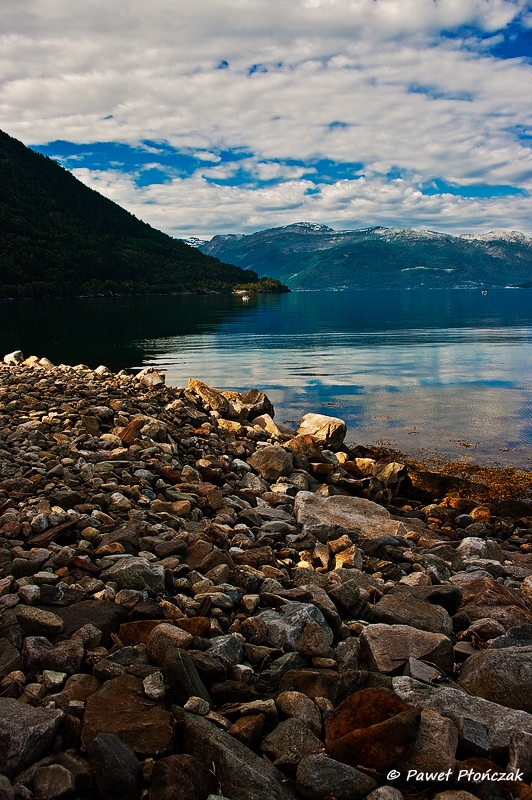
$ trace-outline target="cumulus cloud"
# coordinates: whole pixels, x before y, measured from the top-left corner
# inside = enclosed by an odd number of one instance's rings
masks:
[[[497,59],[490,52],[502,29],[511,24],[531,25],[527,0],[204,0],[196,4],[180,0],[151,0],[149,9],[139,0],[111,6],[101,0],[88,0],[80,6],[67,0],[4,0],[0,98],[0,127],[31,145],[62,140],[83,144],[118,142],[152,147],[156,160],[159,143],[194,155],[203,165],[189,177],[168,176],[167,183],[137,186],[134,175],[115,170],[76,169],[77,176],[158,227],[178,235],[254,229],[304,219],[346,226],[393,223],[460,230],[482,227],[518,227],[532,234],[525,197],[474,199],[443,193],[426,196],[421,188],[438,178],[453,186],[513,186],[532,192],[532,67],[526,59]],[[322,183],[311,171],[319,159],[341,164],[361,164],[357,178]],[[250,178],[247,185],[225,185],[244,170]],[[220,161],[222,151],[246,154],[245,159]]]

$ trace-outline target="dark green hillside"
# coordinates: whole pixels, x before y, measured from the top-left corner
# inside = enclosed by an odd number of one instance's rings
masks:
[[[351,231],[335,231],[328,227],[309,223],[298,223],[247,235],[218,236],[200,246],[201,251],[239,266],[265,272],[296,289],[316,289],[332,287],[412,288],[422,286],[433,288],[472,287],[521,285],[532,280],[532,239],[516,231],[493,231],[473,236],[454,236],[435,232],[412,229],[376,227]]]
[[[228,291],[236,284],[257,282],[256,272],[244,270],[209,256],[151,227],[100,194],[88,188],[54,161],[25,147],[22,143],[0,131],[0,297],[30,297],[110,293],[148,293],[178,291]]]

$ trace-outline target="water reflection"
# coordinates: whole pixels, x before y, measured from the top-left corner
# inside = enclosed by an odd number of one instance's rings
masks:
[[[20,348],[27,354],[47,355],[54,363],[85,363],[94,367],[102,362],[114,370],[154,363],[167,369],[169,383],[182,384],[191,376],[215,386],[240,389],[259,385],[273,398],[280,420],[294,420],[311,409],[339,415],[349,422],[349,438],[365,444],[384,439],[406,451],[435,450],[448,455],[529,465],[532,452],[532,413],[530,359],[532,332],[532,292],[493,290],[484,298],[479,291],[454,290],[422,291],[297,292],[290,295],[252,297],[249,304],[230,296],[128,298],[0,304],[0,352]],[[459,442],[478,443],[466,449]]]

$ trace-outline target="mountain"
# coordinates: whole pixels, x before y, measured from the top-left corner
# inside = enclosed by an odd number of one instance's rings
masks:
[[[256,273],[225,263],[153,228],[79,181],[54,161],[25,147],[21,142],[0,131],[0,297],[27,297],[89,295],[105,293],[164,293],[174,291],[230,291],[235,285],[255,283],[258,279]],[[272,282],[265,289],[272,291]],[[280,290],[274,283],[273,290]]]
[[[208,242],[197,245],[202,252],[220,258],[243,268],[251,268],[260,273],[265,272],[294,289],[311,289],[349,287],[413,288],[423,286],[433,288],[506,286],[526,284],[532,280],[532,239],[516,231],[493,231],[484,234],[456,236],[417,229],[374,227],[357,230],[336,231],[326,226],[310,223],[298,223],[245,235],[216,236]]]

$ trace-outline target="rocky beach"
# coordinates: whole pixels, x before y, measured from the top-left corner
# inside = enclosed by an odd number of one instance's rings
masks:
[[[429,800],[528,800],[532,795],[532,507],[525,500],[502,496],[480,484],[372,456],[364,447],[346,441],[346,423],[334,417],[307,413],[293,430],[276,424],[272,402],[259,390],[222,392],[192,378],[186,388],[166,386],[164,373],[149,367],[136,374],[60,364],[14,351],[0,368],[0,800],[298,800],[396,800],[413,797]]]

